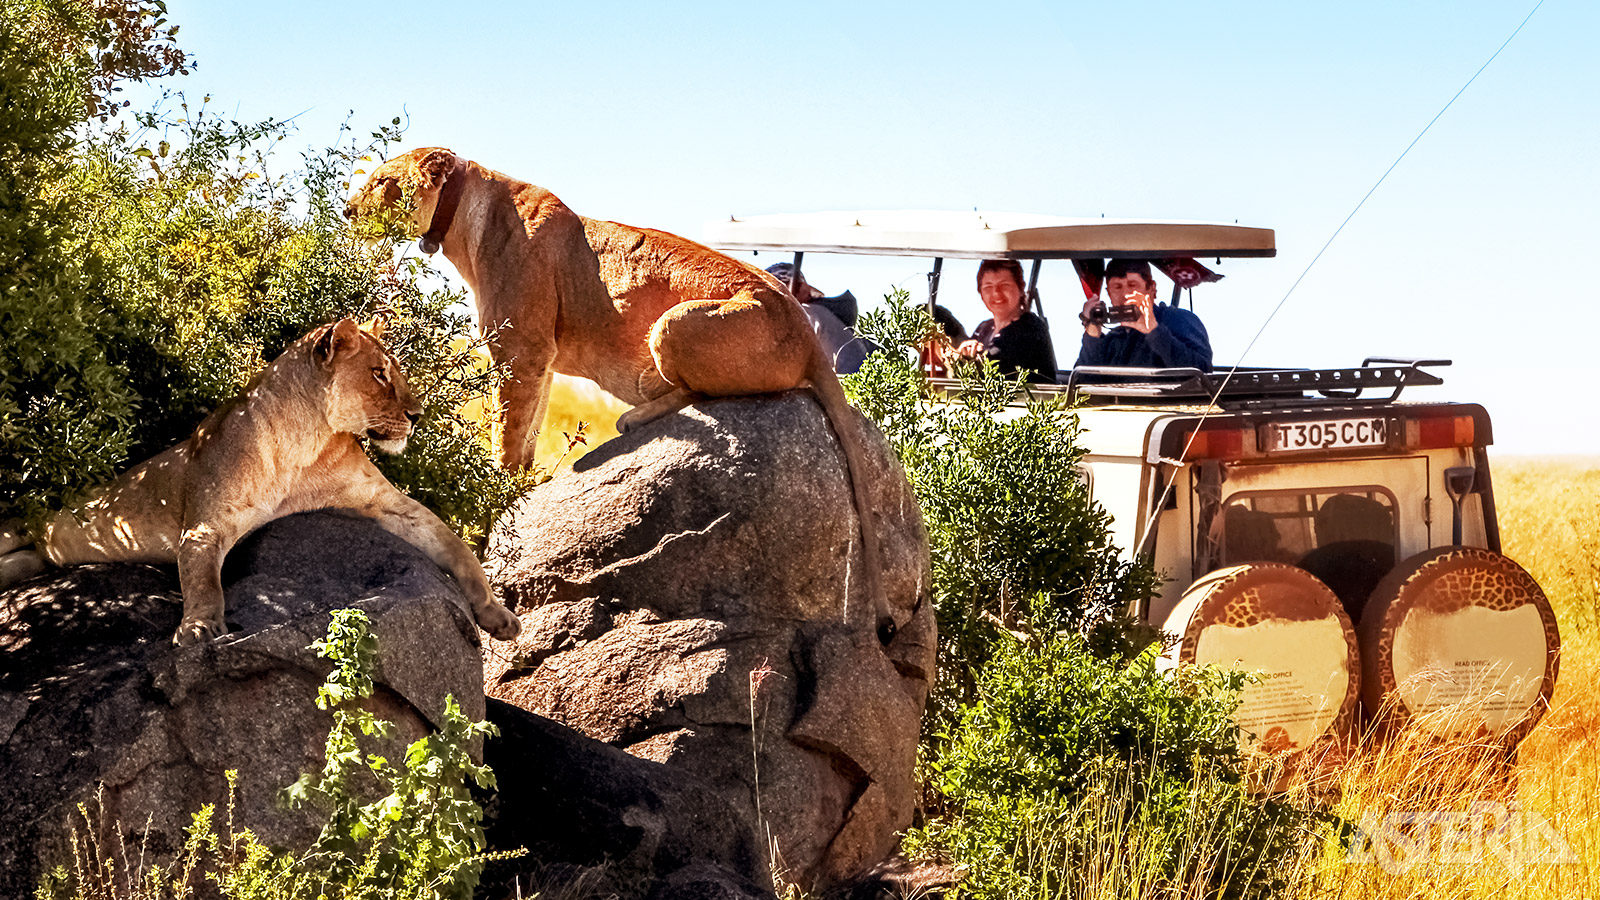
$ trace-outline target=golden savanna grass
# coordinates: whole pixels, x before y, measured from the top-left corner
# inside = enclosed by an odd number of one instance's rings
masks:
[[[1600,898],[1600,705],[1594,701],[1600,680],[1600,459],[1528,459],[1499,460],[1492,468],[1504,550],[1539,580],[1556,609],[1564,641],[1559,680],[1549,711],[1511,760],[1497,748],[1464,740],[1442,743],[1411,732],[1386,739],[1365,735],[1350,758],[1317,787],[1338,798],[1336,811],[1352,823],[1397,812],[1465,814],[1454,826],[1434,825],[1428,845],[1412,857],[1387,850],[1353,861],[1330,844],[1310,858],[1300,884],[1302,898],[1353,900],[1512,900],[1516,898]],[[1553,836],[1572,851],[1562,858]],[[1472,830],[1486,825],[1492,834],[1477,837]],[[1497,835],[1491,832],[1503,823],[1510,827]]]
[[[536,458],[544,465],[555,465],[559,459],[561,467],[568,467],[590,449],[617,435],[616,421],[629,407],[586,379],[557,375],[553,380],[547,417],[536,442]],[[580,423],[584,424],[585,444],[576,445],[568,452],[568,435],[578,434]]]
[[[549,471],[568,468],[592,448],[617,435],[616,421],[629,407],[588,380],[558,374],[553,377],[547,416],[536,440],[536,463]],[[466,403],[461,411],[469,418],[484,422],[487,402],[481,399]],[[574,443],[571,437],[579,433],[581,427],[584,438],[582,443]]]

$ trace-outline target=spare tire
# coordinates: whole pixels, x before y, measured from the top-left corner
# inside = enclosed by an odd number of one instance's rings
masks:
[[[1187,590],[1163,626],[1179,640],[1167,653],[1170,663],[1205,664],[1260,673],[1262,680],[1245,686],[1235,717],[1250,746],[1267,751],[1305,750],[1323,739],[1348,734],[1353,724],[1359,691],[1360,669],[1355,631],[1338,597],[1316,577],[1298,567],[1277,563],[1251,563],[1222,568],[1206,575]]]
[[[1363,662],[1363,704],[1368,713],[1380,715],[1392,724],[1411,722],[1440,736],[1465,735],[1492,737],[1516,743],[1532,729],[1548,706],[1558,672],[1560,640],[1555,616],[1541,587],[1520,565],[1505,556],[1477,548],[1445,547],[1423,552],[1404,561],[1378,584],[1363,611],[1358,632]]]

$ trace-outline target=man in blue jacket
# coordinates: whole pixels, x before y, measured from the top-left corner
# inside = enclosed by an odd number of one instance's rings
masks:
[[[1085,329],[1077,365],[1124,366],[1159,368],[1192,367],[1208,373],[1212,368],[1212,352],[1206,330],[1198,316],[1187,310],[1154,302],[1156,290],[1149,263],[1141,260],[1116,259],[1109,261],[1105,274],[1108,305],[1134,305],[1140,312],[1138,319],[1108,329],[1090,319],[1090,311],[1100,303],[1098,298],[1088,299],[1079,315]]]

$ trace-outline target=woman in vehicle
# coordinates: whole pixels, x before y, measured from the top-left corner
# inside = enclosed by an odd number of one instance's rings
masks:
[[[995,361],[1004,373],[1026,372],[1028,381],[1038,383],[1055,383],[1056,361],[1047,323],[1028,309],[1021,263],[1014,260],[984,260],[978,268],[977,285],[980,297],[992,317],[977,326],[972,338],[958,346],[957,353],[971,359],[981,354]]]

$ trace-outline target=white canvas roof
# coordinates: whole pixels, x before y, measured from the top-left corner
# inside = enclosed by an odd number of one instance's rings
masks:
[[[752,216],[708,223],[704,230],[704,243],[721,250],[770,250],[959,258],[1077,258],[1270,257],[1276,255],[1274,230],[1204,221],[1081,218],[1005,212],[901,210],[897,211],[845,211]]]

